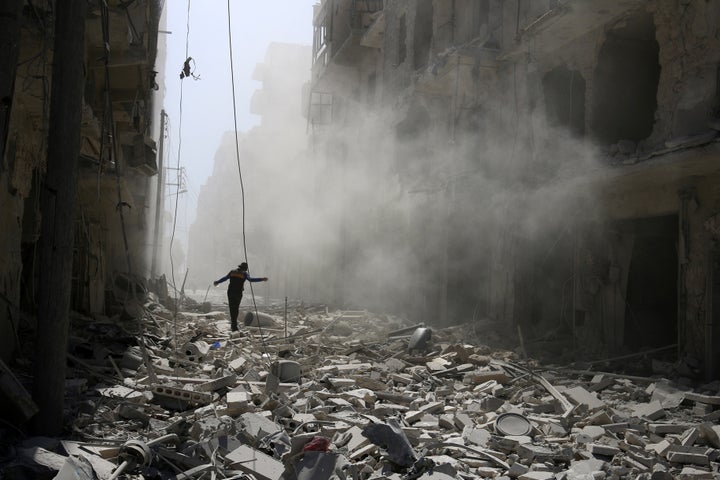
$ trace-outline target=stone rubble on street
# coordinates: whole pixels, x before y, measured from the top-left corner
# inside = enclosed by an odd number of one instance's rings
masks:
[[[482,324],[462,325],[426,332],[411,352],[409,348],[413,333],[426,327],[363,311],[329,311],[325,306],[292,306],[285,321],[283,306],[268,306],[233,336],[223,307],[201,308],[195,304],[176,314],[150,301],[143,321],[99,321],[74,314],[69,361],[73,367],[66,383],[66,410],[71,438],[26,437],[10,425],[0,425],[5,451],[0,469],[5,478],[101,479],[126,478],[164,479],[225,478],[266,480],[381,479],[477,479],[562,480],[640,478],[720,479],[720,382],[690,387],[677,378],[643,377],[540,364],[508,348],[490,347],[503,339],[496,334],[483,336]],[[22,387],[17,385],[14,408],[28,408]]]

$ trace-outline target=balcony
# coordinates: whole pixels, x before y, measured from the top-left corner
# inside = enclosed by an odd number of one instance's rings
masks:
[[[133,137],[132,144],[122,144],[123,155],[128,166],[148,176],[157,175],[157,165],[156,158],[157,156],[155,143],[152,139],[146,138],[141,133]]]
[[[501,59],[512,59],[528,52],[549,54],[618,18],[625,13],[642,7],[645,3],[641,0],[605,0],[601,1],[587,0],[566,0],[546,12],[520,29],[515,44],[502,54]]]
[[[377,21],[382,17],[383,7],[383,0],[324,0],[321,5],[316,6],[313,23],[314,27],[313,66],[313,82],[317,87],[318,82],[330,85],[334,81],[323,78],[327,75],[336,78],[343,78],[343,72],[333,72],[334,68],[353,67],[366,55],[376,51],[380,44],[384,30],[384,20]],[[368,38],[367,33],[372,30],[374,35]]]
[[[470,97],[474,95],[476,82],[481,83],[489,83],[496,76],[498,50],[477,47],[479,48],[459,48],[435,57],[429,66],[419,77],[416,86],[418,92],[434,95],[450,96],[454,95]]]

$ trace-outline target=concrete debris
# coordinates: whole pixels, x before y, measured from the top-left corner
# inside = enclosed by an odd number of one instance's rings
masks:
[[[0,436],[13,453],[0,458],[0,477],[69,479],[224,478],[279,480],[468,479],[492,478],[521,479],[720,478],[720,387],[717,383],[691,388],[661,377],[645,379],[615,373],[543,368],[513,352],[516,348],[489,348],[462,326],[433,330],[431,343],[428,328],[364,311],[331,312],[325,307],[295,306],[284,326],[281,307],[268,307],[238,332],[230,332],[226,314],[204,305],[196,311],[173,313],[156,304],[144,306],[145,329],[128,328],[127,308],[116,324],[94,329],[77,327],[66,388],[68,439],[22,438],[22,429],[0,424]],[[23,416],[33,413],[28,395],[4,365],[1,374],[14,380],[13,407]]]

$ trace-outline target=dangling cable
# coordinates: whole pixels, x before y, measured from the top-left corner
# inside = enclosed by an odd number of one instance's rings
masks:
[[[176,286],[173,253],[173,248],[176,230],[178,207],[180,192],[180,183],[178,180],[177,191],[175,197],[175,201],[173,217],[173,224],[170,242],[170,257],[171,277],[172,285],[176,295],[176,299],[173,303],[173,337],[175,341],[175,352],[177,357],[178,342],[177,341],[177,319],[179,302],[178,293]],[[180,83],[179,110],[178,130],[177,171],[180,171],[182,145],[183,83],[183,76],[180,76]],[[190,10],[191,2],[188,0],[187,5],[186,32],[185,57],[188,58],[189,44],[190,20]]]
[[[246,263],[247,261],[246,222],[246,215],[244,187],[242,172],[240,161],[238,132],[237,121],[237,113],[235,89],[234,70],[232,42],[232,34],[230,4],[230,0],[227,0],[228,34],[232,96],[234,127],[235,141],[236,159],[240,183],[242,211],[242,230],[243,252]],[[267,350],[256,303],[252,282],[248,282],[250,287],[252,301],[261,341],[264,353],[267,354]]]

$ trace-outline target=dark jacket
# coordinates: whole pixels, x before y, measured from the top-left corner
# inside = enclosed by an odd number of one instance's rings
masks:
[[[235,269],[230,271],[227,275],[214,282],[215,285],[225,282],[226,280],[230,280],[228,288],[228,295],[233,295],[237,296],[243,294],[245,280],[252,282],[258,282],[263,281],[266,279],[258,277],[256,278],[249,276],[248,272],[239,269]]]

